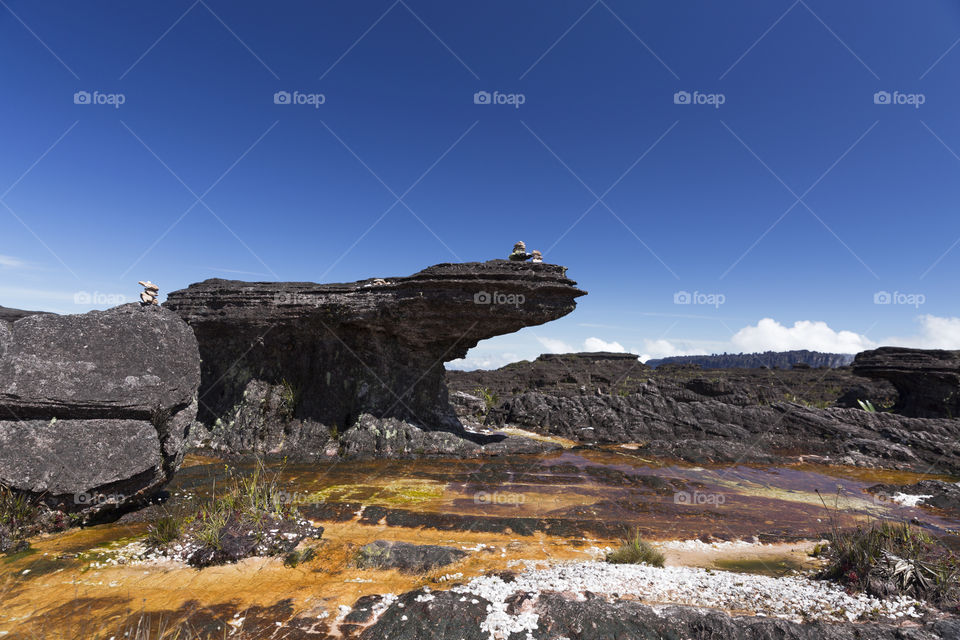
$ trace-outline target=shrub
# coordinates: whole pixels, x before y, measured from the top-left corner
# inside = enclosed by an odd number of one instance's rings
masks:
[[[177,539],[183,530],[184,522],[182,518],[171,515],[161,517],[161,518],[149,527],[146,542],[152,546],[157,547],[163,546]]]
[[[665,556],[658,550],[642,539],[639,532],[630,540],[624,540],[620,547],[606,556],[606,562],[614,564],[638,564],[643,563],[658,567],[664,567]]]

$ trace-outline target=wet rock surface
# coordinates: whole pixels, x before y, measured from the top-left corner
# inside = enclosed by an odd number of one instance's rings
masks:
[[[345,284],[267,283],[209,280],[169,294],[165,307],[176,311],[196,332],[203,361],[200,420],[210,429],[211,440],[230,447],[251,445],[254,450],[310,455],[335,444],[321,444],[323,427],[331,434],[344,434],[365,412],[380,419],[396,418],[430,431],[445,431],[466,437],[447,399],[443,363],[461,357],[480,340],[551,321],[571,312],[581,292],[560,266],[496,260],[482,263],[439,264],[408,277],[369,280]],[[244,411],[257,419],[244,419]],[[216,433],[232,434],[217,439]]]
[[[893,410],[905,416],[932,418],[960,418],[960,351],[926,350],[895,347],[884,347],[857,354],[853,366],[854,373],[868,378],[888,380],[897,389],[900,399]]]
[[[175,314],[157,307],[148,308],[135,304],[79,315],[34,315],[10,324],[0,322],[0,483],[26,493],[62,511],[82,513],[85,518],[105,517],[132,506],[142,504],[170,479],[182,460],[185,435],[196,414],[200,364],[194,332]]]
[[[466,552],[456,548],[436,545],[418,545],[402,542],[378,540],[359,548],[353,562],[360,569],[396,569],[408,573],[422,573],[438,567],[449,565],[467,556]]]
[[[923,480],[917,483],[906,485],[884,484],[878,484],[865,489],[882,500],[890,500],[901,503],[914,502],[919,505],[933,507],[945,512],[952,517],[960,519],[960,484],[934,480]]]

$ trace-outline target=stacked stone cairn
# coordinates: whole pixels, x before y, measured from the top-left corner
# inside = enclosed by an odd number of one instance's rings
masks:
[[[514,261],[525,261],[532,258],[532,262],[537,263],[542,263],[543,261],[541,251],[535,250],[531,253],[527,253],[525,243],[522,241],[515,243],[512,253],[509,256],[509,260]]]
[[[140,281],[137,283],[144,287],[144,291],[140,295],[142,305],[159,305],[157,298],[159,293],[159,287],[151,282],[149,281]]]

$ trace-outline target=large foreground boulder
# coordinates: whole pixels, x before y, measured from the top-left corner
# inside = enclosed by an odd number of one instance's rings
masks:
[[[210,443],[231,450],[256,450],[301,455],[338,450],[335,440],[367,414],[379,420],[397,419],[431,431],[445,431],[467,438],[448,401],[443,362],[461,358],[481,340],[548,322],[572,312],[576,298],[583,295],[561,266],[496,260],[483,263],[440,264],[408,277],[366,280],[347,284],[274,283],[209,280],[169,294],[165,307],[178,312],[195,330],[202,359],[200,420],[207,426]]]
[[[0,320],[0,483],[43,500],[49,506],[68,512],[79,512],[87,519],[102,518],[145,501],[167,482],[182,460],[185,435],[196,415],[200,368],[199,353],[193,332],[176,314],[158,307],[132,304],[81,315],[33,315],[11,323]]]
[[[853,364],[853,372],[864,377],[889,380],[899,393],[899,400],[893,411],[906,416],[928,418],[960,418],[960,351],[929,350],[895,347],[884,347],[857,354]]]

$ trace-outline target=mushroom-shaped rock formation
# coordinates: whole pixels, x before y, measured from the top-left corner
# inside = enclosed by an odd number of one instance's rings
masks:
[[[244,282],[213,279],[170,293],[164,306],[180,314],[195,330],[202,360],[200,420],[212,429],[212,443],[235,449],[309,454],[324,450],[331,434],[342,433],[366,414],[379,419],[399,419],[428,430],[464,433],[448,401],[443,363],[462,357],[481,340],[548,322],[574,311],[576,298],[586,294],[565,277],[565,266],[495,260],[482,263],[438,264],[408,277],[367,280],[345,284]]]
[[[87,519],[102,519],[125,508],[141,504],[165,484],[181,462],[186,433],[195,418],[201,369],[196,339],[188,326],[175,314],[156,306],[136,303],[79,315],[35,314],[12,323],[0,320],[0,483],[44,500],[48,505],[66,512],[79,512]]]
[[[943,417],[950,418],[960,418],[960,351],[936,350],[927,350],[897,347],[882,347],[878,349],[858,353],[853,364],[853,372],[864,377],[888,380],[898,391],[899,399],[892,411],[906,416],[929,418]]]

